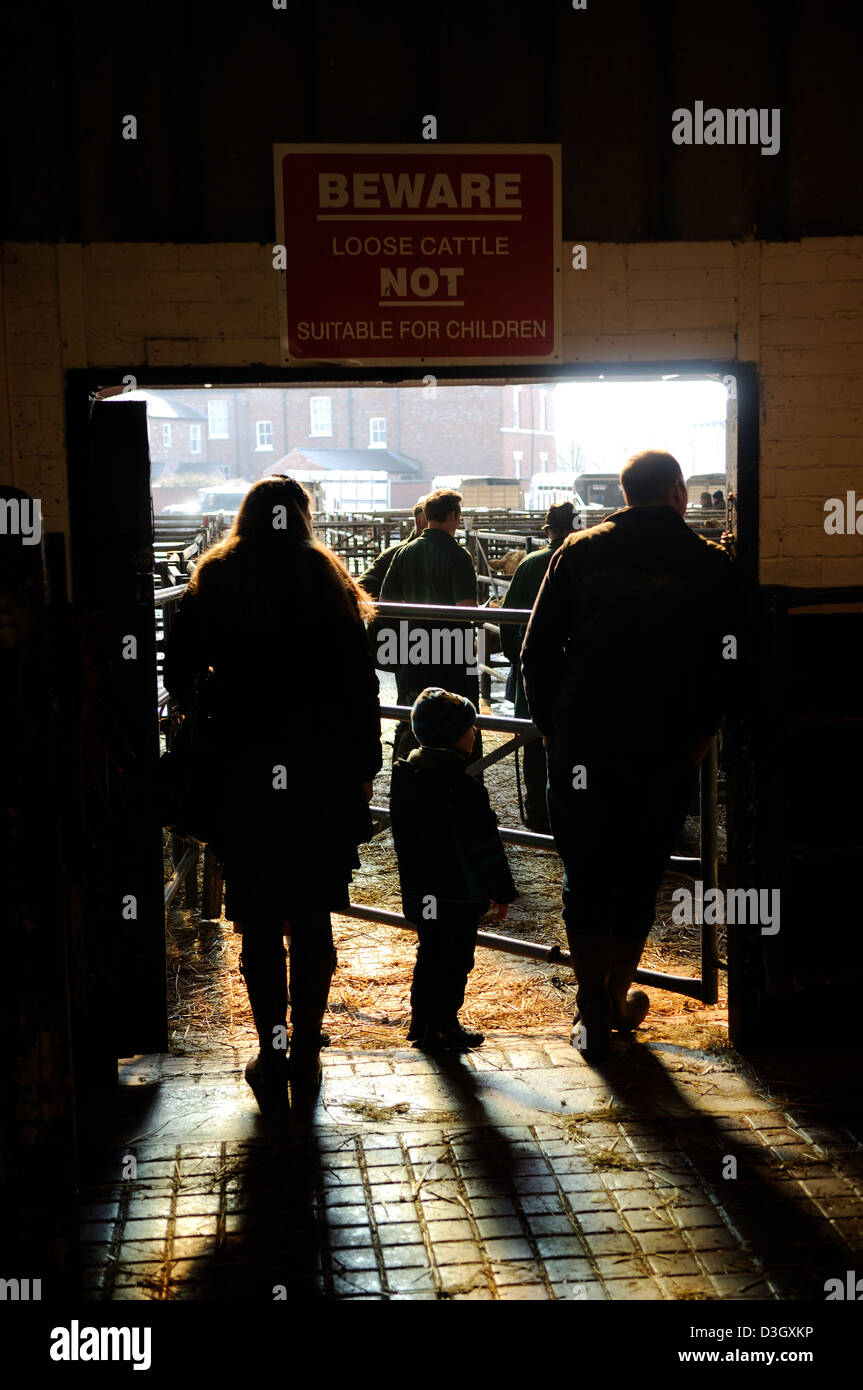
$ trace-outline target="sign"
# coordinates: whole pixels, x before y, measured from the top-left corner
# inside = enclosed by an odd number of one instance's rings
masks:
[[[415,145],[274,145],[278,244],[287,247],[282,305],[282,351],[286,364],[311,362],[371,365],[481,363],[496,364],[560,362],[560,157],[557,145],[441,145],[431,142]]]

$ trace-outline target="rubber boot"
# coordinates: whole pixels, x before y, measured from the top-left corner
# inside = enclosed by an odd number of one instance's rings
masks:
[[[522,761],[525,787],[524,794],[524,824],[531,831],[544,834],[550,834],[550,824],[548,819],[546,789],[547,785],[547,765],[546,752],[540,740],[535,740],[522,748]]]
[[[630,989],[647,938],[627,938],[615,937],[613,941],[611,970],[609,974],[608,989],[611,1012],[611,1027],[621,1032],[632,1031],[640,1025],[649,1010],[651,1000],[642,989]]]
[[[569,945],[577,986],[577,1011],[571,1036],[571,1044],[582,1052],[588,1062],[600,1060],[608,1054],[610,1043],[611,1008],[607,990],[612,960],[610,931],[597,932],[568,932]]]
[[[292,943],[289,953],[290,961],[290,974],[292,1035],[289,1067],[292,1084],[300,1089],[315,1090],[321,1085],[322,1073],[320,1059],[321,1025],[327,1004],[331,979],[335,969],[337,958],[336,951],[328,947],[311,949],[306,945],[301,948]]]
[[[278,1047],[278,1042],[287,1037],[287,989],[284,948],[280,936],[273,933],[254,937],[247,933],[239,965],[245,981],[259,1042],[259,1053],[247,1062],[245,1076],[250,1085],[282,1087],[287,1081],[287,1052],[285,1047]]]
[[[480,1046],[484,1040],[484,1033],[466,1030],[457,1018],[454,1023],[442,1028],[426,1028],[422,1043],[422,1050],[430,1052],[463,1052]]]

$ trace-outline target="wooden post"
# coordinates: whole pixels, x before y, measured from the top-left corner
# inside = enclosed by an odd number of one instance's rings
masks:
[[[203,920],[211,921],[220,919],[222,912],[223,882],[222,865],[208,845],[204,852],[202,904],[201,912]]]
[[[198,880],[198,870],[200,859],[200,849],[194,842],[189,847],[194,853],[194,863],[186,875],[184,885],[184,899],[186,908],[197,909],[199,905]]]

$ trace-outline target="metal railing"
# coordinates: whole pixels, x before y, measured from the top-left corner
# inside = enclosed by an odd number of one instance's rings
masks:
[[[700,810],[700,840],[698,857],[670,855],[669,867],[672,871],[700,875],[705,893],[717,883],[717,756],[715,738],[700,766],[699,779]],[[715,926],[701,922],[701,973],[698,979],[639,968],[634,980],[712,1004],[718,1002],[718,958]],[[377,605],[378,616],[403,618],[487,627],[488,608],[382,602]],[[478,728],[513,735],[500,747],[468,767],[473,775],[541,736],[532,721],[503,716],[479,714],[476,721]],[[480,930],[476,943],[485,948],[554,964],[571,965],[570,953],[557,945],[523,941]],[[181,841],[189,847],[176,856],[175,872],[165,888],[166,906],[172,901],[184,880],[194,873],[192,895],[197,892],[197,870],[200,846]],[[354,902],[348,908],[340,909],[340,914],[414,931],[417,927],[401,915]],[[553,836],[506,826],[500,828],[502,842],[551,852],[556,849]],[[208,849],[205,855],[204,909],[207,916],[218,915],[217,897],[221,896],[221,874]],[[527,625],[531,610],[503,608],[494,610],[497,623]],[[409,720],[410,707],[382,704],[380,712],[384,719]],[[156,594],[156,603],[175,603],[183,591],[184,585]],[[370,814],[384,828],[390,823],[388,809],[372,805]],[[187,907],[194,904],[187,892]]]
[[[698,856],[670,856],[668,864],[672,871],[699,876],[705,893],[716,886],[718,868],[717,813],[717,747],[715,738],[699,769],[700,834]],[[701,975],[696,979],[640,968],[635,977],[636,981],[693,997],[710,1004],[718,1002],[718,966],[716,926],[701,922]],[[390,603],[377,604],[379,616],[421,619],[484,627],[489,609],[478,607]],[[476,720],[477,728],[512,733],[513,737],[491,754],[470,765],[468,771],[475,774],[541,735],[532,721],[501,716],[479,714]],[[520,942],[518,951],[512,951],[511,939],[483,931],[477,939],[484,947],[566,964],[570,962],[569,953],[556,946]],[[549,851],[556,849],[553,836],[500,826],[501,841]],[[497,622],[526,626],[532,610],[503,608],[494,610]],[[409,707],[382,704],[381,716],[405,721],[411,716]],[[396,913],[368,918],[416,931],[415,926]],[[383,825],[389,824],[389,813],[384,807],[370,807],[373,817]],[[348,915],[362,917],[366,909],[354,903]]]

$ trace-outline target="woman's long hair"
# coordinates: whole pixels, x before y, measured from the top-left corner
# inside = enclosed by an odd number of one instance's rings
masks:
[[[229,534],[205,553],[189,581],[189,590],[221,607],[232,609],[237,621],[257,630],[284,619],[286,613],[301,621],[324,606],[345,617],[357,619],[374,617],[374,606],[347,570],[340,558],[313,537],[309,495],[299,482],[287,476],[274,476],[256,482],[245,496]]]

